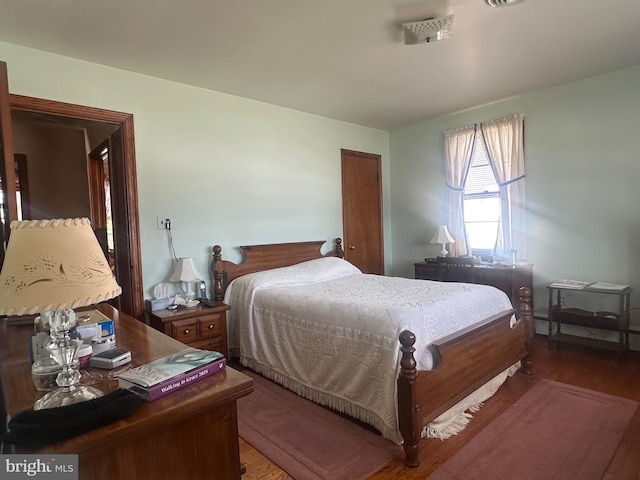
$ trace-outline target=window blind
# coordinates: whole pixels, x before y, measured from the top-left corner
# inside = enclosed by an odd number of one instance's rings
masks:
[[[463,191],[463,195],[476,195],[486,193],[496,193],[500,190],[496,181],[484,149],[484,143],[480,136],[476,136],[475,149]]]

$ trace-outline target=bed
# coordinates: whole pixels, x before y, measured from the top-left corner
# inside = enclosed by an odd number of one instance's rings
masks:
[[[341,239],[336,239],[335,250],[325,255],[320,254],[324,241],[241,246],[245,261],[238,264],[223,259],[220,245],[213,246],[212,270],[214,299],[231,304],[229,319],[230,346],[243,364],[305,397],[348,414],[374,426],[387,438],[403,445],[406,465],[414,467],[419,464],[418,447],[426,425],[500,376],[504,382],[505,374],[521,361],[523,374],[532,374],[533,323],[530,304],[531,292],[525,288],[520,289],[520,306],[517,315],[505,294],[494,287],[366,275],[344,260]]]

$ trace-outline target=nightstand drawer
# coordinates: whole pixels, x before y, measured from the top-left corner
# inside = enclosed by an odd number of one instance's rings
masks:
[[[188,343],[196,341],[198,337],[197,326],[197,319],[187,319],[185,320],[172,321],[172,337],[184,343]]]
[[[214,314],[198,318],[199,334],[199,339],[204,339],[223,335],[226,330],[226,325],[223,325],[222,319],[224,315],[218,314]]]
[[[226,345],[226,340],[221,336],[217,336],[219,337],[215,337],[191,343],[190,346],[201,349],[210,350],[216,351],[222,353],[225,357],[227,356]]]

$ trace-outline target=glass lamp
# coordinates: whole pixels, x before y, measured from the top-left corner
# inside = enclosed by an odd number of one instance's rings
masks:
[[[169,280],[171,282],[182,282],[182,289],[187,300],[192,300],[195,296],[195,292],[193,289],[193,282],[203,280],[203,278],[195,267],[193,260],[189,257],[180,257],[174,271]]]
[[[59,388],[36,400],[35,409],[51,408],[80,402],[103,396],[101,391],[89,386],[79,385],[80,375],[75,360],[82,341],[70,338],[70,331],[76,324],[75,308],[93,305],[118,296],[122,290],[117,283],[87,218],[15,221],[11,225],[11,232],[0,277],[0,315],[16,316],[40,314],[49,319],[51,341],[47,347],[55,360],[63,367],[56,379]]]
[[[446,257],[448,253],[446,249],[446,243],[455,243],[454,238],[450,234],[448,230],[446,225],[439,225],[436,231],[431,240],[432,245],[437,243],[442,245],[442,249],[438,255],[442,257]]]

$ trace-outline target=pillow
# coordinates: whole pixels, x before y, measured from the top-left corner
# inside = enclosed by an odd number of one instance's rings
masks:
[[[245,275],[234,280],[230,286],[234,284],[242,283],[253,288],[260,288],[291,285],[299,285],[315,283],[331,280],[354,274],[363,274],[360,270],[352,264],[347,261],[337,257],[323,257],[289,266],[258,272]]]

